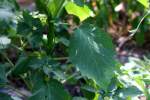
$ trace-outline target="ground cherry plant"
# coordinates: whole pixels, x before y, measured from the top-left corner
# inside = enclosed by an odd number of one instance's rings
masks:
[[[1,0],[0,3],[0,100],[136,100],[141,97],[150,99],[149,93],[150,77],[150,60],[146,57],[142,60],[134,58],[130,58],[129,62],[123,65],[117,60],[116,56],[115,45],[111,36],[107,33],[106,28],[109,27],[109,22],[110,22],[118,18],[113,9],[109,14],[110,7],[114,8],[121,0],[74,0],[35,0],[32,2],[33,8],[28,7],[27,9],[23,9],[16,0]],[[135,30],[130,31],[132,36],[137,33],[142,22],[149,15],[149,0],[127,0],[126,2],[131,4],[130,6],[141,7],[140,11],[146,12],[146,15]],[[132,9],[128,12],[131,13]]]

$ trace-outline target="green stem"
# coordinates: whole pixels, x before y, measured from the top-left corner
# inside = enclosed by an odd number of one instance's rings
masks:
[[[31,89],[32,91],[32,87],[30,83],[25,79],[24,78],[23,76],[20,76],[30,91]]]
[[[54,31],[54,22],[53,24],[52,19],[53,21],[51,13],[49,12],[47,8],[49,7],[45,8],[45,10],[44,10],[47,17],[48,30],[47,39],[48,37],[47,46],[48,48],[47,53],[50,54],[51,53],[54,46],[54,40],[55,36]],[[45,4],[46,6],[48,5],[46,4]]]
[[[75,73],[70,76],[65,80],[62,80],[61,83],[64,83],[71,79],[79,74],[80,73],[75,72],[77,73]]]
[[[7,54],[1,53],[2,55],[8,62],[12,67],[16,67],[15,66],[12,62],[6,55]]]
[[[47,37],[48,39],[46,44],[47,54],[51,54],[54,46],[54,40],[55,36],[54,31],[54,23],[52,22],[53,18],[51,13],[48,9],[48,4],[49,0],[44,1],[42,0],[35,0],[35,2],[37,6],[38,9],[46,14],[47,17],[48,31]]]
[[[58,10],[57,12],[58,12],[56,16],[56,18],[60,18],[59,17],[61,14],[65,4],[67,3],[66,0],[62,0],[64,1],[61,1],[61,5]]]
[[[60,60],[58,61],[63,60],[68,60],[68,57],[60,57],[56,58],[52,58],[52,60]]]
[[[8,62],[12,67],[13,68],[9,70],[6,74],[7,77],[12,71],[15,66],[9,58],[3,53],[1,53],[2,55]]]
[[[50,23],[51,19],[52,18],[48,16],[47,22],[48,24],[48,31],[49,31],[47,36],[48,40],[47,44],[49,53],[51,53],[53,49],[54,45],[54,36],[55,38],[54,29],[54,25],[51,21]]]
[[[131,37],[133,37],[137,32],[140,26],[143,21],[150,13],[150,11],[148,11],[142,18],[137,26],[134,30],[128,31],[132,33],[130,36]]]

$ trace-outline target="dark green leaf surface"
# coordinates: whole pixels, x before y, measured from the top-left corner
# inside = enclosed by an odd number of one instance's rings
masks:
[[[130,97],[138,96],[139,95],[143,93],[136,87],[132,86],[131,86],[127,88],[124,88],[118,91],[118,92],[114,97],[114,99],[118,99],[119,98],[123,100],[125,100]]]
[[[136,96],[142,94],[142,92],[136,87],[130,87],[123,89],[119,92],[124,94],[124,97],[126,97],[130,95],[131,96]]]
[[[7,79],[5,73],[6,75],[5,70],[5,66],[1,64],[0,65],[0,84],[1,84],[5,83]]]
[[[0,100],[13,100],[9,95],[2,93],[0,93]]]
[[[20,57],[20,58],[16,64],[14,69],[12,70],[12,74],[15,75],[19,75],[24,73],[28,71],[29,69],[29,63],[30,59],[26,57]]]
[[[80,97],[74,97],[73,100],[88,100],[86,98]]]
[[[63,86],[57,81],[53,79],[49,79],[51,80],[47,82],[46,83],[42,77],[43,76],[38,74],[36,75],[32,75],[34,76],[33,79],[34,86],[33,91],[34,91],[33,96],[31,96],[29,100],[71,100],[71,98],[67,91],[65,91]]]
[[[110,37],[106,34],[102,32],[96,27],[92,26],[94,25],[88,24],[87,23],[80,26],[80,27],[75,30],[71,39],[70,48],[70,59],[75,66],[78,67],[82,74],[86,76],[95,80],[102,88],[106,88],[110,81],[114,73],[113,71],[116,69],[116,62],[114,59],[114,54],[115,54],[113,45]]]

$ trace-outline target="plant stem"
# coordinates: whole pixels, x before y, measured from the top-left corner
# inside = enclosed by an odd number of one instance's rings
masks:
[[[130,36],[131,37],[133,37],[137,32],[140,26],[143,21],[150,13],[150,11],[148,11],[142,18],[137,26],[134,30],[128,31],[132,33]]]
[[[66,82],[72,78],[78,75],[80,73],[76,72],[70,76],[66,79],[61,81],[62,84]]]
[[[6,55],[7,54],[1,53],[2,55],[8,62],[12,67],[16,67],[15,66],[12,62]]]
[[[9,85],[4,85],[4,87],[11,89],[20,95],[24,97],[29,97],[27,95],[21,92],[17,89],[16,89],[13,87]]]
[[[61,57],[57,58],[52,58],[52,60],[59,60],[57,61],[62,60],[66,60],[70,57]]]

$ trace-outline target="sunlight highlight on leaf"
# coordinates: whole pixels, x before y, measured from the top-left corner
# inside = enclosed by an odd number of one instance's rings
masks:
[[[88,6],[84,5],[85,6],[81,7],[72,2],[71,2],[67,3],[67,5],[65,7],[65,8],[68,13],[68,14],[72,14],[78,17],[79,17],[80,21],[82,21],[88,18],[89,17],[94,17],[95,16],[93,12],[91,12],[93,11],[89,9]]]
[[[144,7],[149,8],[149,0],[138,0],[138,2],[140,2]]]

